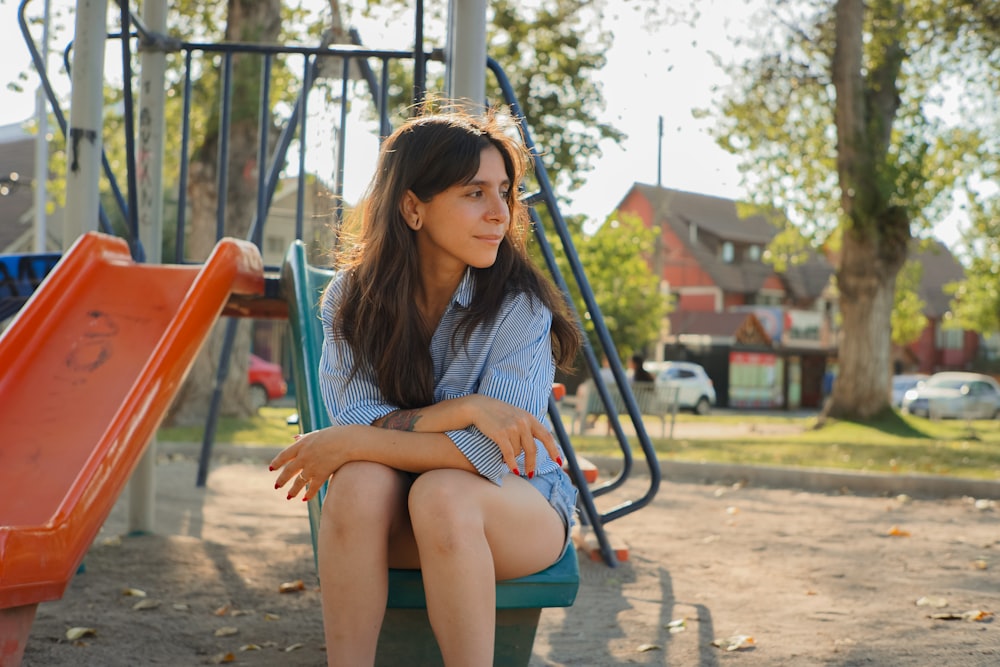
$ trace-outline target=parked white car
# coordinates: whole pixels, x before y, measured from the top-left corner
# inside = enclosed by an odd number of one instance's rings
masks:
[[[658,391],[666,393],[668,397],[672,397],[674,389],[678,391],[678,407],[692,410],[695,414],[706,415],[716,403],[716,394],[713,383],[702,366],[696,363],[679,361],[669,361],[657,364],[655,376],[655,380]]]
[[[891,402],[894,407],[901,408],[903,399],[907,391],[915,388],[930,377],[929,374],[904,374],[894,375],[892,379],[891,396]]]
[[[912,414],[930,418],[984,419],[1000,418],[1000,383],[988,375],[964,372],[943,372],[934,374],[920,385],[906,392],[902,402],[902,409]]]

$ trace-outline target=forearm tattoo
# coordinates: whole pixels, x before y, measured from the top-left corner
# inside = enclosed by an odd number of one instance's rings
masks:
[[[419,410],[413,409],[408,410],[397,410],[385,416],[379,425],[383,428],[387,429],[405,431],[411,431],[415,430],[416,424],[421,417]]]

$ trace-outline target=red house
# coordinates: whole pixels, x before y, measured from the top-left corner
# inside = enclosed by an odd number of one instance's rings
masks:
[[[618,206],[618,211],[639,216],[647,227],[658,226],[661,231],[651,264],[676,302],[668,333],[655,358],[686,359],[703,364],[716,385],[721,406],[774,407],[818,407],[823,400],[824,377],[837,354],[836,296],[830,285],[834,267],[819,253],[809,253],[803,262],[789,265],[786,271],[778,274],[762,257],[779,229],[764,214],[745,215],[734,200],[635,183]],[[976,353],[976,335],[970,332],[950,332],[939,327],[950,298],[941,290],[944,284],[962,278],[962,268],[940,243],[918,255],[924,266],[921,293],[930,322],[921,340],[903,350],[895,350],[898,370],[931,372],[948,368],[967,368]],[[766,332],[771,344],[768,349],[743,347],[733,332],[725,333],[724,316],[734,313],[752,313]]]

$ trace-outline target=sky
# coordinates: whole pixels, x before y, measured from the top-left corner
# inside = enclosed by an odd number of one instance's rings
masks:
[[[581,189],[571,194],[570,213],[584,213],[593,220],[603,220],[622,199],[633,183],[657,183],[658,153],[662,156],[661,185],[669,188],[735,199],[745,198],[736,158],[719,147],[709,135],[710,119],[694,119],[692,110],[711,107],[713,86],[726,84],[723,72],[711,62],[710,51],[732,58],[731,35],[746,23],[758,0],[748,3],[731,0],[703,0],[697,4],[702,16],[694,27],[684,23],[660,25],[653,32],[644,27],[642,14],[626,8],[610,11],[605,19],[615,39],[607,54],[607,65],[599,75],[607,104],[600,117],[628,135],[620,146],[607,141]],[[16,20],[18,3],[14,0],[0,0],[0,126],[20,122],[33,116],[36,79]],[[936,235],[951,246],[957,238],[957,226],[952,220],[937,227]],[[13,93],[5,85],[26,71],[30,79],[24,83],[25,92]],[[370,25],[361,31],[373,44],[380,37]],[[41,16],[43,0],[36,0],[29,6],[33,15]],[[367,178],[366,173],[354,183],[345,183],[347,196]],[[662,142],[658,140],[658,123],[661,116],[665,127]]]

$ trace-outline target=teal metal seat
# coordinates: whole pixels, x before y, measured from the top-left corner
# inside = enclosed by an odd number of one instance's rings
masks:
[[[292,355],[296,399],[301,431],[307,432],[329,426],[330,422],[319,389],[318,371],[323,339],[319,310],[320,300],[324,289],[334,275],[332,271],[311,266],[306,259],[304,245],[297,240],[289,248],[282,271],[281,285],[288,308],[288,316],[292,331]],[[574,603],[579,585],[579,569],[576,551],[569,547],[559,561],[543,571],[526,577],[497,582],[496,589],[497,620],[494,665],[528,665],[535,634],[542,607],[568,607]],[[440,665],[442,660],[426,614],[426,601],[420,571],[390,569],[387,611],[379,641],[377,665]],[[326,489],[325,485],[308,504],[314,559],[318,557],[317,546],[320,514]]]

